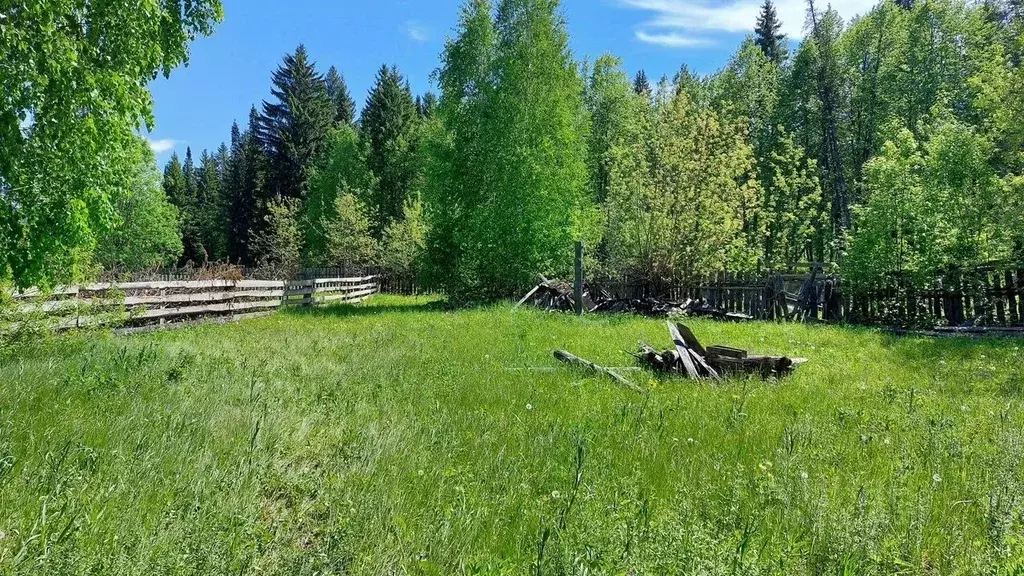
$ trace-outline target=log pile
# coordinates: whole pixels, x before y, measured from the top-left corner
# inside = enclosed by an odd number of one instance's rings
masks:
[[[725,346],[712,346],[705,348],[697,339],[691,330],[682,324],[676,324],[671,322],[667,323],[674,348],[660,352],[645,342],[640,342],[640,350],[634,355],[640,364],[660,373],[681,374],[695,380],[720,380],[727,376],[758,375],[765,379],[783,377],[791,373],[799,365],[805,363],[806,359],[771,356],[752,355],[748,351]]]

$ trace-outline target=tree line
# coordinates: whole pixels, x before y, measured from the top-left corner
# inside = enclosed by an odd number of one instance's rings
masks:
[[[720,71],[699,76],[684,66],[674,75],[653,81],[642,70],[631,78],[613,54],[582,63],[574,58],[558,3],[548,0],[467,0],[434,77],[439,93],[415,97],[397,67],[383,66],[361,112],[335,67],[322,74],[301,45],[273,72],[270,98],[216,151],[171,158],[161,178],[169,218],[177,213],[182,241],[136,243],[155,260],[200,263],[222,261],[290,270],[302,266],[374,266],[443,289],[455,299],[486,299],[514,293],[538,274],[568,275],[574,240],[586,242],[591,271],[658,284],[683,282],[719,271],[745,272],[786,269],[805,261],[834,263],[851,282],[880,283],[895,278],[923,283],[943,271],[999,260],[1024,260],[1024,16],[1021,0],[885,0],[850,22],[808,0],[805,38],[796,43],[785,37],[773,2],[765,0],[752,32]],[[120,256],[98,251],[106,266]],[[132,237],[148,237],[138,225]]]

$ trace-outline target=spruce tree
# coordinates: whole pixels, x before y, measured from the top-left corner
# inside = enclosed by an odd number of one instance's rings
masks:
[[[418,187],[420,171],[416,156],[419,121],[417,108],[409,86],[396,67],[389,67],[385,65],[378,72],[375,85],[371,90],[361,117],[361,133],[367,153],[367,165],[379,182],[367,201],[371,214],[373,232],[378,237],[388,225],[402,216],[405,203],[409,197]]]
[[[420,117],[425,119],[432,117],[436,109],[438,102],[436,95],[432,92],[427,91],[422,97],[417,96],[416,101],[416,106]]]
[[[912,10],[915,4],[915,0],[895,0],[895,4],[905,10]]]
[[[270,159],[272,189],[276,196],[300,199],[304,198],[308,185],[309,169],[322,153],[328,134],[336,115],[336,107],[328,94],[326,83],[316,71],[314,63],[309,60],[305,47],[300,44],[294,54],[285,57],[282,65],[273,73],[272,80],[274,86],[271,91],[276,101],[272,103],[264,101],[258,136]]]
[[[782,23],[778,18],[777,12],[772,0],[764,0],[757,21],[754,33],[756,44],[768,58],[777,63],[781,63],[787,57],[786,40],[786,35],[781,32]]]
[[[221,151],[211,154],[204,150],[201,156],[197,175],[197,192],[191,215],[195,229],[196,262],[208,262],[223,259],[224,227],[221,194],[222,173],[221,168]]]
[[[240,135],[238,145],[232,152],[231,168],[229,172],[228,211],[227,226],[229,233],[228,251],[230,260],[250,266],[258,262],[259,256],[251,245],[250,239],[261,235],[266,220],[264,216],[265,202],[268,196],[266,185],[267,158],[258,136],[260,117],[254,106],[250,111],[248,129]]]
[[[352,125],[355,121],[356,117],[356,104],[351,96],[344,78],[339,72],[336,67],[331,66],[325,78],[326,87],[328,95],[334,104],[335,110],[334,120],[336,124]]]
[[[163,176],[163,185],[166,196],[170,202],[180,209],[184,204],[184,200],[187,194],[187,185],[181,162],[176,152],[171,157],[165,168]]]
[[[232,123],[231,134],[231,138],[230,151],[233,153],[236,148],[240,145],[241,135],[240,129],[236,120]]]
[[[634,79],[633,86],[634,92],[639,95],[647,95],[649,98],[652,93],[652,87],[645,71],[641,68],[637,73]]]

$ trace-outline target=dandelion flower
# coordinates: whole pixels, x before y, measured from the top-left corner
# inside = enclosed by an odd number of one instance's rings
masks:
[[[932,478],[934,483],[940,483],[942,480],[941,476],[937,472],[933,474]]]
[[[556,491],[552,491],[551,496],[552,499],[556,500],[560,499],[561,495],[559,491],[555,490]]]
[[[801,471],[800,475],[802,479],[803,480],[807,480],[809,476],[807,472],[805,471]]]

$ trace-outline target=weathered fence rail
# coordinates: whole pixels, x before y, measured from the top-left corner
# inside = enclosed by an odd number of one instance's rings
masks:
[[[719,274],[690,283],[663,285],[617,279],[597,281],[598,285],[620,297],[629,298],[657,297],[676,301],[701,299],[712,306],[728,312],[744,313],[759,319],[802,319],[865,324],[914,324],[946,326],[1024,326],[1024,269],[1009,268],[982,268],[966,271],[954,271],[935,279],[930,288],[922,289],[895,281],[884,287],[867,287],[851,285],[834,276],[816,272],[776,274]]]
[[[108,283],[63,287],[44,293],[35,289],[8,294],[14,299],[13,313],[9,313],[8,329],[16,329],[24,322],[37,321],[47,328],[61,330],[91,326],[118,325],[128,330],[149,329],[167,324],[201,320],[228,321],[267,315],[284,306],[314,306],[332,302],[358,303],[379,291],[378,276],[361,276],[349,278],[321,278],[291,281],[273,280],[209,280]],[[0,314],[0,329],[5,325],[4,318]]]

